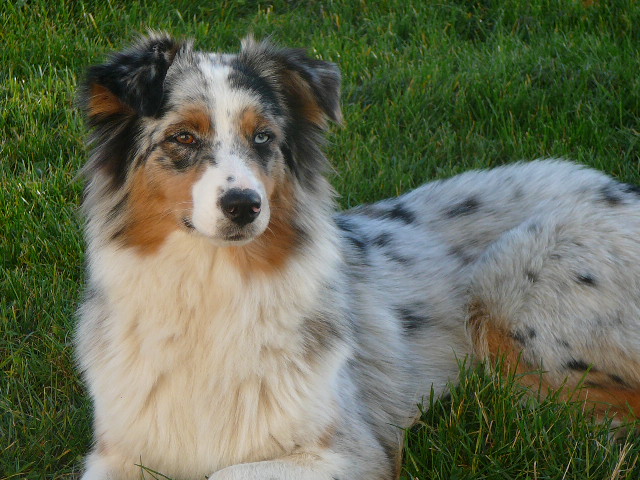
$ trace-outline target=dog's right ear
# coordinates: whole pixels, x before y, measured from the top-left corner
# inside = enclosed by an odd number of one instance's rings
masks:
[[[165,93],[164,82],[166,74],[176,55],[183,45],[166,34],[153,34],[143,38],[134,46],[124,51],[112,55],[106,63],[92,67],[88,71],[84,85],[81,89],[79,100],[91,125],[116,115],[127,115],[155,116],[162,106]]]

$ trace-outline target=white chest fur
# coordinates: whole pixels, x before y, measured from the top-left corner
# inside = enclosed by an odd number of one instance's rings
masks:
[[[300,330],[301,322],[317,301],[319,282],[310,279],[327,278],[332,264],[326,261],[291,266],[277,278],[247,280],[222,260],[207,240],[199,240],[178,232],[155,255],[140,257],[127,251],[104,249],[92,252],[90,270],[100,301],[86,303],[78,332],[78,353],[95,403],[97,443],[167,475],[196,478],[228,465],[271,457],[293,450],[302,439],[321,435],[331,422],[328,406],[334,401],[331,385],[346,354],[345,349],[336,350],[332,355],[311,367]]]

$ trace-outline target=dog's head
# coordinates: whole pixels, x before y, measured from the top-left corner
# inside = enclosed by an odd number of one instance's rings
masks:
[[[104,215],[120,224],[112,237],[127,244],[149,250],[158,246],[168,234],[178,229],[205,236],[220,246],[243,245],[262,235],[282,215],[293,208],[291,194],[295,187],[313,191],[326,161],[320,150],[322,135],[328,120],[340,121],[339,103],[340,75],[334,64],[312,58],[301,50],[277,48],[268,42],[245,40],[239,54],[219,54],[194,51],[190,43],[180,43],[166,35],[152,34],[125,51],[112,55],[107,63],[92,67],[81,90],[80,101],[93,133],[91,158],[85,169],[91,189],[100,184],[99,197],[120,198]]]

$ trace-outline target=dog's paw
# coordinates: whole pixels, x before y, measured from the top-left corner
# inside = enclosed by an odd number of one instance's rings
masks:
[[[215,472],[208,476],[208,480],[330,480],[333,478],[310,468],[304,467],[290,462],[278,460],[267,461],[234,465]]]
[[[265,472],[260,472],[260,470],[252,467],[252,463],[247,465],[236,465],[228,467],[213,473],[206,478],[210,480],[280,480],[280,477],[276,477],[275,475],[271,475]]]
[[[228,467],[213,473],[207,477],[210,480],[285,480],[293,477],[289,477],[278,475],[269,468],[256,468],[255,464],[247,464],[245,465],[236,465]]]

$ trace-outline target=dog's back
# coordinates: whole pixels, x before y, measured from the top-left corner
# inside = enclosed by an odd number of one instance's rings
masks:
[[[520,373],[531,372],[522,383],[542,389],[566,387],[567,396],[592,398],[601,413],[610,408],[628,417],[628,405],[639,408],[635,387],[640,379],[632,354],[640,343],[637,326],[640,313],[637,299],[640,220],[637,213],[640,201],[636,187],[615,182],[603,174],[568,162],[545,160],[468,173],[443,181],[430,183],[399,198],[359,207],[337,216],[351,273],[350,307],[364,324],[360,341],[378,370],[384,371],[390,357],[395,356],[394,365],[409,366],[409,375],[401,376],[389,369],[390,384],[400,377],[403,383],[396,391],[409,386],[408,397],[418,404],[432,389],[439,395],[457,375],[458,363],[475,350],[477,357],[495,361],[503,354]],[[382,383],[370,386],[366,398],[385,403]]]

